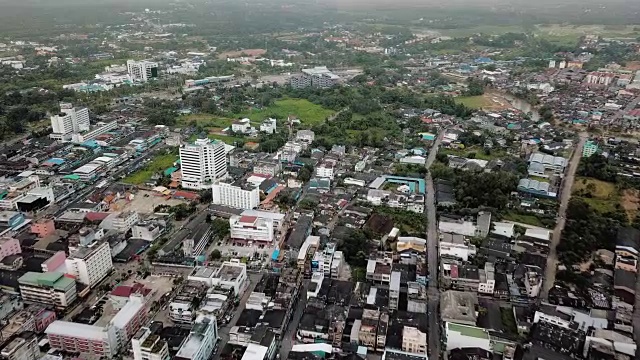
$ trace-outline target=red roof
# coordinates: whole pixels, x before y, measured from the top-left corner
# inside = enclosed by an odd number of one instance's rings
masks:
[[[450,277],[453,278],[458,278],[458,267],[455,265],[451,265],[451,270]]]
[[[111,295],[115,296],[124,297],[129,297],[133,292],[134,294],[134,289],[130,286],[126,286],[122,285],[124,286],[119,286],[112,290]]]
[[[242,223],[249,223],[253,224],[256,221],[257,217],[255,216],[241,216],[240,220],[238,220]]]
[[[254,176],[263,178],[267,179],[272,177],[271,176],[267,174],[257,173],[252,173],[251,176]]]
[[[199,198],[199,195],[196,193],[184,191],[176,191],[173,195],[173,197],[178,198],[183,198],[191,200],[194,200]]]
[[[86,214],[85,219],[86,219],[91,222],[95,222],[104,220],[104,219],[110,215],[110,213],[104,212],[90,212]]]

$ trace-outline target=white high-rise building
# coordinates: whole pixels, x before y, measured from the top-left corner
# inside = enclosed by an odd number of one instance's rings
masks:
[[[132,81],[146,82],[150,79],[158,77],[158,63],[144,60],[143,61],[127,60],[127,70],[129,77]]]
[[[207,188],[216,180],[223,178],[227,175],[227,159],[225,151],[225,145],[221,141],[205,139],[197,139],[195,143],[181,146],[179,151],[181,164],[182,178],[182,187],[186,189],[192,189],[199,190]]]
[[[210,358],[218,338],[218,330],[216,318],[213,316],[199,315],[195,322],[189,335],[178,351],[174,359],[185,360],[206,360]]]
[[[110,245],[106,242],[93,243],[92,246],[82,247],[70,254],[69,258],[66,259],[66,267],[68,272],[76,277],[78,282],[93,287],[108,275],[113,268]]]
[[[90,130],[90,126],[89,113],[87,108],[74,108],[72,104],[66,103],[60,103],[61,113],[51,117],[51,124],[53,132],[50,136],[52,139],[65,141],[69,141],[74,133],[77,133]]]
[[[149,328],[141,328],[132,339],[132,347],[134,360],[169,360],[170,357],[167,343],[157,335],[153,334]]]
[[[235,208],[246,209],[255,209],[260,203],[260,192],[259,188],[248,184],[244,186],[240,186],[218,182],[212,186],[212,196],[213,200],[212,203],[218,205],[223,205]]]

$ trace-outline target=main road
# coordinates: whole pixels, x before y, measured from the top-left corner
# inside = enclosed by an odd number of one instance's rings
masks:
[[[426,178],[426,208],[427,234],[427,262],[429,274],[428,290],[427,294],[428,298],[428,310],[427,314],[429,329],[428,339],[429,347],[428,347],[430,359],[440,359],[441,350],[440,347],[441,341],[440,330],[439,307],[440,295],[438,285],[438,240],[439,242],[436,221],[436,210],[435,187],[430,173],[428,172]],[[428,155],[425,166],[429,169],[434,162],[441,142],[447,129],[443,129],[438,135]]]
[[[571,190],[575,179],[575,175],[582,155],[583,148],[588,137],[586,132],[579,133],[579,140],[575,149],[569,162],[568,169],[562,182],[562,188],[560,192],[560,204],[558,214],[558,220],[555,228],[553,232],[546,264],[545,275],[543,283],[543,287],[540,299],[544,301],[548,301],[549,290],[554,286],[558,262],[556,248],[560,241],[561,234],[565,226],[566,218],[566,213],[571,195]]]

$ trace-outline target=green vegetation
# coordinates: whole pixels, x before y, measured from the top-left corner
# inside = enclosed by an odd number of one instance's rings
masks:
[[[136,172],[131,174],[122,180],[124,183],[128,183],[138,185],[148,182],[155,173],[161,172],[170,167],[177,161],[177,156],[174,154],[163,154],[155,157],[142,169]]]
[[[260,110],[248,110],[233,115],[237,118],[247,118],[259,122],[269,117],[272,117],[284,122],[289,115],[297,117],[305,127],[312,126],[321,123],[327,118],[334,114],[334,111],[312,103],[305,99],[297,99],[288,98],[280,100],[276,100],[274,104]]]
[[[600,213],[606,213],[615,211],[620,201],[620,197],[617,192],[615,184],[591,178],[582,177],[578,177],[573,185],[572,191],[572,195],[581,199],[591,206],[595,210]]]
[[[379,206],[375,208],[374,213],[386,215],[392,218],[394,226],[399,229],[401,234],[408,235],[423,236],[426,229],[424,217],[411,211],[404,210],[385,206]]]
[[[542,222],[539,217],[529,214],[521,214],[511,211],[503,215],[503,220],[511,221],[530,225],[535,226],[542,227],[546,226]]]
[[[491,99],[486,96],[482,95],[476,96],[464,96],[453,98],[457,104],[461,104],[469,108],[478,109],[489,107],[495,105],[491,100]]]
[[[224,118],[208,114],[190,114],[179,116],[177,122],[177,126],[183,127],[186,126],[199,126],[205,128],[225,128],[231,125],[233,121],[232,119]]]
[[[207,135],[209,139],[219,140],[224,142],[227,144],[231,145],[242,146],[245,142],[247,140],[243,137],[234,136],[230,136],[218,134],[209,134]]]

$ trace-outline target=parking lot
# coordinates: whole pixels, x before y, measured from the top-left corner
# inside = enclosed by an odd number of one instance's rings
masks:
[[[134,195],[133,199],[129,200],[121,199],[116,201],[111,207],[113,211],[134,211],[143,214],[153,214],[155,206],[162,205],[174,206],[185,203],[187,202],[183,200],[171,198],[168,199],[164,196],[160,196],[154,192],[146,190],[140,190]]]
[[[136,275],[131,277],[123,283],[126,285],[132,285],[135,283],[139,283],[152,290],[151,297],[149,300],[150,302],[157,301],[161,298],[164,294],[172,292],[173,284],[173,278],[161,276],[156,276],[152,275],[147,277],[144,279],[141,277]]]

